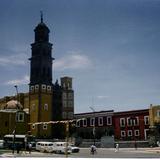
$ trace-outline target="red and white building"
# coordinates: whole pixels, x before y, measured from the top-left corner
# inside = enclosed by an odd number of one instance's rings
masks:
[[[134,110],[130,111],[116,112],[114,114],[114,118],[113,116],[114,122],[114,134],[115,140],[146,140],[148,139],[149,129],[149,109],[145,109],[141,110]]]
[[[94,138],[98,139],[105,135],[110,135],[110,136],[114,135],[113,118],[114,110],[108,110],[108,111],[90,112],[76,114],[74,115],[77,120],[76,123],[76,131],[77,135],[83,138],[88,139]],[[94,136],[95,133],[95,138]]]

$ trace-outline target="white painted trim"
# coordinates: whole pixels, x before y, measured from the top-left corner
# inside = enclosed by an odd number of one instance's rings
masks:
[[[149,120],[149,116],[144,116],[144,123],[145,125],[149,125]],[[148,117],[148,123],[145,122],[147,122],[146,118],[147,119]]]
[[[90,126],[94,126],[95,124],[95,118],[90,118]],[[93,120],[93,124],[92,122]]]
[[[47,124],[43,124],[43,130],[47,130]]]
[[[144,129],[144,137],[146,141],[147,139],[147,133],[146,132],[150,129]]]
[[[128,130],[127,133],[128,137],[131,137],[133,135],[133,131],[132,130]]]
[[[87,119],[83,119],[83,127],[86,127],[87,125]],[[86,124],[85,125],[85,123],[86,123]]]
[[[121,137],[126,137],[126,134],[125,130],[122,130],[121,133]],[[125,134],[122,134],[123,133]]]
[[[46,85],[44,84],[41,85],[42,90],[46,90]]]
[[[47,91],[51,91],[51,86],[48,85],[47,87]]]
[[[112,116],[107,116],[107,120],[107,125],[112,125]],[[110,118],[110,123],[108,123],[109,122],[108,118],[109,120]]]
[[[140,136],[140,131],[138,130],[134,130],[134,135],[136,136]],[[138,131],[138,134],[135,133]]]
[[[131,117],[127,117],[127,126],[132,126],[132,123],[133,119],[132,121]],[[130,125],[129,123],[130,121]]]
[[[103,126],[103,117],[98,117],[98,126]],[[102,123],[99,122],[102,120]]]
[[[39,85],[35,85],[35,90],[38,90],[39,89]]]
[[[80,120],[79,120],[77,121],[76,122],[76,127],[80,127]]]
[[[120,118],[120,125],[121,127],[125,127],[125,118]],[[122,125],[122,121],[124,121],[124,125]]]

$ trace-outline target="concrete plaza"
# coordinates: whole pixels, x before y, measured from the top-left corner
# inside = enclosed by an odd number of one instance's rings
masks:
[[[120,148],[118,152],[117,151],[116,153],[114,148],[98,148],[97,150],[97,154],[91,155],[90,152],[90,148],[80,148],[80,152],[78,153],[72,153],[68,155],[69,158],[160,158],[160,147],[155,147],[157,148],[139,148],[136,150],[133,148]],[[67,155],[61,154],[47,153],[43,153],[34,151],[29,154],[29,153],[24,151],[19,153],[20,154],[14,153],[16,154],[12,154],[12,151],[0,150],[0,157],[50,157],[50,158],[54,157],[65,158],[66,156]]]

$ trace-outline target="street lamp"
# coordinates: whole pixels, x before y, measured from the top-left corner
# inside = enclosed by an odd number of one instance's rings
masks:
[[[94,147],[95,145],[95,111],[93,107],[89,107],[93,112],[94,116],[94,120],[93,129],[94,143]]]
[[[12,153],[14,154],[15,146],[15,140],[16,128],[16,124],[17,116],[15,119],[15,126],[13,132],[13,149]],[[17,85],[13,86],[15,87],[17,96],[17,105],[16,103],[18,109],[18,86]]]
[[[68,141],[69,127],[69,121],[67,119],[66,128],[66,146],[65,153],[67,159],[68,156]]]
[[[13,86],[15,87],[17,96],[17,103],[19,101],[18,92],[18,86],[17,85]],[[18,103],[17,104],[18,106]]]

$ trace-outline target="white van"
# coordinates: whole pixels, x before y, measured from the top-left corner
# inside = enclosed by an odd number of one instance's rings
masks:
[[[53,142],[53,152],[57,153],[61,153],[65,154],[66,148],[66,142]],[[68,146],[67,151],[68,154],[72,152],[71,151]]]
[[[37,142],[36,145],[36,150],[42,152],[53,152],[53,142]]]

